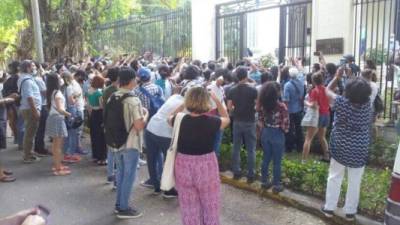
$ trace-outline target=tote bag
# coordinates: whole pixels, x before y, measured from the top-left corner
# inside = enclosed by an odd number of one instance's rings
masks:
[[[167,151],[166,159],[164,165],[162,174],[161,178],[161,182],[160,189],[166,191],[168,191],[172,189],[175,185],[174,167],[176,154],[177,152],[177,147],[181,122],[183,118],[186,115],[183,113],[178,113],[175,118],[175,120],[173,129],[171,145]]]
[[[317,108],[308,108],[301,122],[301,126],[306,127],[318,127],[319,117],[319,109]]]

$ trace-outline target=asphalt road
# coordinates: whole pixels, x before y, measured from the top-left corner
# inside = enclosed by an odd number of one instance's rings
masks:
[[[51,209],[49,224],[54,225],[110,225],[114,224],[169,225],[181,224],[180,219],[178,203],[176,199],[166,200],[159,196],[153,196],[151,191],[138,185],[140,181],[147,178],[147,167],[142,167],[139,171],[139,175],[134,186],[134,193],[131,197],[131,203],[143,211],[144,215],[140,219],[120,220],[115,217],[113,213],[115,198],[115,193],[110,185],[105,184],[106,168],[94,165],[87,156],[82,162],[72,166],[72,175],[64,177],[56,177],[51,174],[51,157],[44,158],[37,164],[22,164],[22,152],[17,151],[15,145],[9,143],[9,149],[0,151],[0,160],[5,167],[14,171],[17,181],[9,184],[0,183],[0,217],[6,216],[23,209],[42,204]],[[326,225],[327,223],[313,216],[293,208],[287,207],[270,200],[261,198],[254,194],[239,190],[227,185],[222,185],[222,196],[221,225]]]

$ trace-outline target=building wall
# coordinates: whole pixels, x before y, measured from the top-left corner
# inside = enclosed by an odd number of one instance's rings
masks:
[[[314,52],[316,47],[316,40],[322,39],[337,38],[344,38],[344,54],[349,53],[353,53],[353,45],[354,39],[353,35],[354,23],[354,9],[352,0],[313,0],[313,13],[312,17],[313,21],[312,28],[312,52]],[[338,55],[330,55],[324,56],[328,62],[339,62],[342,54]],[[312,62],[317,62],[319,58],[312,56]]]

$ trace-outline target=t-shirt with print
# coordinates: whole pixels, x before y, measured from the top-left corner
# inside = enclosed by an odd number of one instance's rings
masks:
[[[315,102],[317,103],[319,107],[319,111],[320,115],[329,115],[330,113],[330,109],[328,96],[326,94],[325,88],[323,85],[319,85],[314,88],[311,91],[309,95],[309,98],[311,102]]]
[[[238,84],[232,88],[228,94],[227,99],[232,101],[234,109],[233,110],[233,117],[235,121],[246,122],[255,122],[255,103],[258,94],[256,88],[251,86],[247,84]]]
[[[205,115],[197,116],[185,115],[182,119],[180,129],[178,141],[178,146],[177,151],[180,153],[190,155],[201,155],[210,153],[214,151],[213,147],[214,145],[216,134],[220,129],[221,123],[221,119],[217,117]]]

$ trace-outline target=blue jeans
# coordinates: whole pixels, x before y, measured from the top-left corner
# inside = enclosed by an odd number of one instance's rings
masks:
[[[215,152],[218,158],[220,155],[220,148],[223,136],[223,130],[218,130],[216,134],[214,145],[213,147]]]
[[[17,128],[18,132],[17,137],[18,146],[22,149],[24,133],[25,129],[24,122],[22,115],[21,110],[18,109],[17,116]]]
[[[273,185],[280,185],[281,179],[281,163],[285,146],[285,134],[281,129],[277,128],[265,127],[267,128],[263,128],[261,136],[261,140],[263,151],[263,159],[262,166],[261,170],[262,176],[261,180],[263,184],[267,183],[269,179],[269,165],[271,160],[273,160]]]
[[[127,210],[129,207],[129,201],[133,185],[135,181],[138,161],[139,157],[139,151],[136,149],[124,149],[115,153],[114,152],[114,157],[117,169],[116,172],[117,190],[116,205],[116,209],[121,210]]]
[[[68,155],[72,155],[75,154],[78,149],[79,145],[80,138],[79,137],[79,128],[75,128],[77,129],[68,129],[68,137],[65,138],[64,143],[64,153]],[[66,110],[69,112],[70,112],[73,117],[80,116],[82,116],[81,111],[80,111],[75,107],[70,107]]]
[[[111,176],[115,175],[115,168],[114,153],[110,150],[108,150],[107,153],[107,177],[113,177]]]
[[[145,133],[145,140],[147,148],[147,160],[148,170],[151,182],[154,186],[155,191],[160,191],[160,184],[163,167],[164,158],[169,147],[171,142],[171,138],[169,138],[158,136],[146,130]]]
[[[234,121],[233,126],[233,173],[238,176],[241,172],[240,163],[241,165],[240,158],[240,153],[243,142],[247,151],[247,162],[248,172],[247,177],[251,178],[255,178],[255,162],[256,158],[255,154],[256,144],[256,122],[246,122]]]

